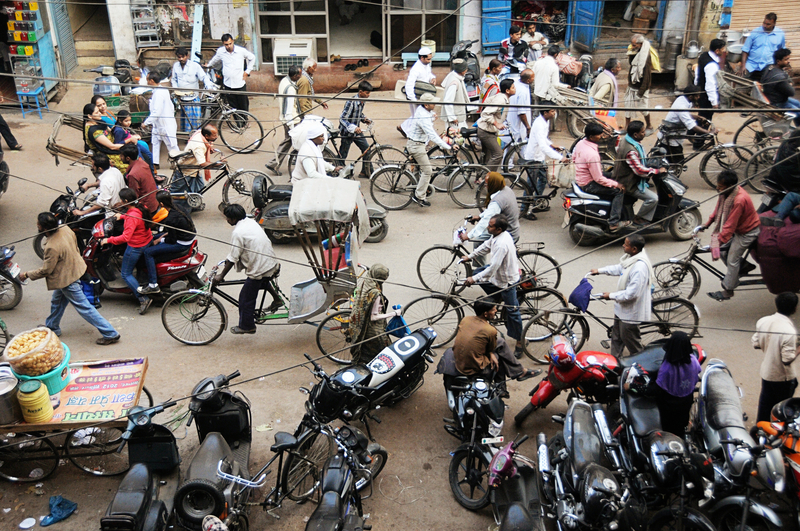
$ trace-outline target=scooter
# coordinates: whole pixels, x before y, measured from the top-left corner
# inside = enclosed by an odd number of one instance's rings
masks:
[[[124,84],[128,85],[138,83],[139,79],[138,76],[134,76],[134,71],[138,71],[138,68],[132,66],[129,61],[122,59],[115,61],[113,66],[99,66],[92,69],[85,69],[84,72],[90,72],[100,74],[94,81],[102,84],[94,85],[93,94],[104,96],[110,96],[125,95],[129,94],[131,90],[131,86],[120,86],[120,84]],[[112,89],[110,94],[106,87],[108,83],[112,83]]]
[[[10,310],[17,306],[21,301],[23,294],[22,283],[19,278],[20,270],[20,266],[12,260],[16,253],[13,246],[8,247],[4,246],[0,246],[0,310]]]
[[[155,415],[175,405],[173,401],[158,406],[146,408],[135,405],[128,413],[128,425],[121,437],[122,441],[117,451],[121,452],[127,443],[131,467],[122,480],[105,514],[100,521],[101,531],[166,531],[173,500],[171,491],[180,480],[180,460],[176,440],[172,432],[167,428],[152,422]]]
[[[526,434],[508,444],[493,456],[489,469],[490,500],[495,521],[501,531],[519,530],[540,531],[545,530],[536,463],[517,452],[518,447],[529,438]]]
[[[754,476],[766,489],[781,493],[786,487],[785,468],[780,448],[769,449],[753,439],[744,425],[744,416],[739,399],[740,395],[730,371],[723,361],[715,359],[710,362],[703,375],[697,403],[697,414],[693,422],[695,442],[711,455],[715,473],[714,493],[712,498],[703,504],[703,509],[710,512],[712,520],[718,527],[726,529],[753,528],[776,529],[782,527],[782,520],[771,507],[754,499],[755,494],[751,486],[751,480]]]
[[[800,455],[798,441],[800,441],[800,398],[795,397],[782,401],[772,408],[770,421],[760,421],[750,432],[758,443],[773,448],[780,448],[789,471],[786,477],[787,481],[784,491],[792,507],[794,523],[800,523]]]
[[[409,397],[422,386],[429,363],[433,363],[431,346],[437,334],[430,328],[422,328],[386,347],[368,364],[355,364],[337,371],[330,376],[315,362],[313,373],[320,381],[311,389],[308,400],[321,422],[328,423],[336,419],[346,422],[356,420],[364,423],[368,434],[372,439],[367,418],[381,422],[369,412],[384,406],[390,406]]]
[[[100,279],[100,293],[105,290],[117,293],[132,293],[120,274],[125,245],[115,246],[101,246],[100,241],[122,231],[114,224],[114,218],[107,218],[96,223],[93,229],[91,238],[81,253],[87,266],[87,272],[90,276]],[[163,294],[171,294],[191,288],[201,288],[204,284],[203,279],[206,275],[204,265],[208,256],[197,249],[197,240],[195,240],[188,251],[160,257],[162,261],[156,263],[157,280]],[[146,271],[142,260],[137,265],[136,274],[140,284],[147,283]]]
[[[105,212],[99,209],[83,216],[75,216],[72,211],[78,209],[77,203],[85,191],[83,185],[87,182],[87,178],[82,178],[78,181],[76,191],[66,186],[66,193],[59,196],[51,205],[49,211],[53,214],[60,225],[65,224],[74,230],[78,243],[79,250],[83,251],[91,238],[93,229],[97,222],[105,218]],[[46,237],[45,233],[40,233],[33,239],[33,247],[36,254],[40,259],[44,259],[44,244]],[[80,210],[85,210],[89,208],[99,194],[99,190],[95,190],[82,199],[84,203]]]
[[[685,241],[692,237],[692,229],[702,223],[702,218],[698,207],[699,203],[684,197],[687,187],[674,173],[667,172],[663,174],[653,174],[652,178],[658,197],[658,202],[652,223],[645,230],[634,225],[611,233],[609,220],[611,201],[610,197],[603,197],[585,192],[576,183],[572,183],[572,190],[564,193],[565,224],[574,243],[581,246],[590,246],[599,244],[630,232],[636,231],[640,234],[649,234],[669,232],[676,241]],[[635,219],[634,210],[635,198],[625,195],[621,220],[631,220]],[[663,157],[667,151],[662,151],[662,157],[656,161],[651,158],[649,167],[669,168],[669,164]]]
[[[467,70],[464,77],[464,83],[467,90],[469,101],[475,104],[475,107],[467,107],[467,114],[475,114],[480,101],[480,82],[481,76],[480,67],[480,63],[476,54],[470,50],[472,45],[479,42],[479,40],[463,40],[456,43],[452,48],[450,54],[451,66],[454,59],[464,59],[467,63]]]
[[[249,461],[252,436],[252,420],[249,402],[246,397],[227,388],[231,380],[241,375],[238,370],[228,376],[220,375],[203,379],[194,387],[189,408],[188,427],[194,419],[201,444],[191,461],[186,473],[186,477],[176,492],[174,501],[176,518],[179,524],[189,529],[199,530],[204,517],[213,514],[225,522],[228,509],[237,505],[247,505],[251,490],[218,474],[218,469],[229,476],[249,479]],[[230,531],[246,531],[246,518],[226,522]]]
[[[252,196],[254,205],[257,209],[254,218],[263,228],[268,237],[273,243],[280,244],[296,238],[295,230],[289,219],[288,213],[292,195],[293,186],[289,184],[270,185],[266,178],[262,176],[256,176],[253,181]],[[368,206],[368,212],[370,227],[370,235],[364,240],[368,243],[376,243],[382,241],[388,233],[389,227],[385,210],[380,207]],[[351,179],[354,172],[354,164],[349,164],[340,171],[338,178]],[[306,230],[311,234],[316,233],[316,229],[309,224]]]

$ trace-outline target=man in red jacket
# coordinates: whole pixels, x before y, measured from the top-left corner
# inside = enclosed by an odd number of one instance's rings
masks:
[[[139,158],[139,153],[136,144],[125,144],[120,151],[122,160],[129,165],[125,178],[127,185],[135,192],[140,204],[149,211],[151,217],[158,209],[158,202],[155,195],[158,190],[153,174],[149,166],[143,159]]]
[[[741,276],[751,271],[757,266],[746,261],[742,262],[743,253],[757,240],[760,230],[760,221],[750,196],[738,183],[738,175],[729,169],[720,173],[717,179],[717,189],[720,194],[714,211],[705,224],[699,228],[704,231],[716,220],[715,228],[712,233],[712,252],[715,247],[719,249],[721,257],[727,266],[727,272],[721,283],[722,291],[707,293],[710,297],[720,302],[732,298]]]

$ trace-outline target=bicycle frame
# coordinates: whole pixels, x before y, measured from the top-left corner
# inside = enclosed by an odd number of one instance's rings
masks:
[[[700,254],[710,254],[710,247],[704,247],[700,245],[700,240],[697,236],[693,236],[693,241],[684,258],[674,257],[667,260],[671,263],[696,263],[721,281],[726,276],[726,271],[722,271],[709,262],[698,256]],[[748,274],[740,279],[739,286],[745,286],[760,285],[764,284],[763,278],[759,275],[752,275]],[[748,248],[742,256],[743,261],[747,259],[751,253]],[[754,278],[745,278],[751,276]]]

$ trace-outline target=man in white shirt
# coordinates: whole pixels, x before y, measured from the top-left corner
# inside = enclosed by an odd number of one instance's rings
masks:
[[[404,90],[407,99],[411,101],[410,105],[410,117],[397,127],[398,132],[400,132],[403,137],[407,137],[408,133],[412,128],[415,113],[419,105],[414,102],[418,100],[415,91],[415,85],[417,81],[435,83],[436,78],[432,73],[431,63],[433,58],[433,54],[429,47],[421,47],[418,53],[419,58],[412,67],[409,72]]]
[[[185,177],[185,185],[173,176],[173,183],[180,187],[187,186],[190,192],[198,193],[204,186],[200,172],[202,168],[206,182],[211,180],[211,165],[216,163],[211,160],[211,154],[218,151],[213,145],[218,136],[217,127],[211,124],[207,124],[195,131],[191,135],[184,150],[192,154],[180,160],[177,170]],[[183,188],[175,188],[172,193],[183,191]],[[195,168],[184,170],[184,166],[194,166]]]
[[[519,105],[523,107],[510,107],[507,114],[507,120],[512,137],[516,142],[524,142],[528,139],[531,129],[531,84],[533,81],[533,72],[529,69],[524,69],[520,74],[520,78],[515,81],[516,93],[509,98],[510,105]]]
[[[285,136],[284,140],[280,143],[277,149],[275,158],[264,165],[277,176],[282,175],[279,169],[282,164],[284,159],[291,150],[292,142],[289,131],[301,121],[301,114],[296,84],[302,75],[300,67],[296,65],[291,65],[288,70],[288,75],[283,78],[280,83],[278,89],[278,93],[286,96],[278,98],[278,103],[280,107],[279,118],[283,125]]]
[[[541,100],[556,101],[561,98],[557,88],[563,84],[560,81],[558,64],[556,63],[555,58],[561,50],[556,44],[549,48],[546,56],[542,57],[534,63],[533,71],[534,77],[534,87],[533,91],[535,103],[538,105]]]
[[[431,94],[423,94],[419,100],[422,104],[418,106],[411,122],[411,126],[407,134],[408,138],[406,146],[408,152],[419,165],[420,177],[414,193],[410,196],[413,201],[422,207],[429,207],[431,203],[426,200],[432,171],[431,163],[427,155],[427,145],[429,141],[433,141],[445,152],[449,152],[457,147],[448,145],[436,132],[433,126],[435,116],[433,112],[436,100]]]
[[[553,107],[545,110],[534,120],[529,140],[523,151],[523,160],[528,161],[533,161],[533,163],[526,163],[526,170],[528,177],[528,182],[531,189],[537,195],[543,195],[547,182],[546,157],[560,161],[564,158],[558,151],[563,149],[552,144],[549,138],[550,124],[556,117],[556,110],[553,103],[545,100],[540,105],[553,105]],[[525,215],[530,219],[535,219],[532,212]]]
[[[214,285],[222,282],[227,274],[235,264],[237,271],[244,271],[247,277],[239,293],[239,325],[231,328],[232,334],[256,334],[255,314],[255,307],[260,289],[266,289],[274,299],[267,312],[274,313],[284,304],[281,298],[268,281],[279,273],[280,267],[270,241],[261,227],[254,219],[248,218],[244,208],[238,204],[230,204],[225,207],[223,214],[228,224],[234,227],[231,238],[231,250],[226,258],[224,267],[212,281]]]
[[[233,91],[246,92],[246,81],[255,65],[255,55],[243,47],[235,45],[233,38],[230,34],[224,34],[221,39],[223,46],[219,48],[213,58],[208,62],[207,67],[214,68],[221,65],[223,77],[223,89],[227,91]],[[245,111],[249,111],[249,100],[246,94],[228,94],[225,98],[233,108]]]
[[[175,52],[177,59],[172,68],[171,85],[176,88],[187,89],[199,89],[201,81],[204,88],[209,89],[215,86],[198,62],[189,61],[189,51],[183,47],[178,47]],[[199,95],[195,92],[188,92],[180,96],[182,104],[183,113],[181,117],[181,131],[191,131],[200,127],[201,115],[201,108],[199,104]]]
[[[688,111],[696,105],[703,90],[692,83],[683,89],[683,95],[677,98],[673,103],[670,111],[666,116],[658,133],[658,138],[662,139],[666,133],[667,141],[668,159],[671,164],[680,164],[683,160],[683,136],[690,132],[705,134],[709,134],[713,131],[700,127],[697,122],[707,122],[701,117]]]
[[[516,248],[508,229],[509,224],[506,216],[499,214],[490,219],[487,229],[492,237],[460,261],[466,261],[491,252],[490,263],[486,266],[476,269],[471,277],[467,278],[465,282],[467,286],[479,283],[481,288],[498,303],[502,301],[506,311],[506,325],[508,336],[517,341],[515,352],[517,358],[521,357],[523,345],[521,340],[522,322],[516,291],[516,284],[520,281],[519,266]]]
[[[158,169],[160,158],[160,150],[162,142],[166,147],[168,152],[178,150],[177,136],[177,123],[175,119],[175,110],[168,90],[160,85],[162,78],[158,72],[149,72],[148,77],[148,85],[153,87],[152,96],[149,103],[150,114],[143,124],[152,126],[151,141],[152,145],[153,165]]]
[[[461,128],[466,127],[467,110],[466,105],[448,105],[448,103],[454,103],[465,104],[469,103],[469,98],[465,84],[464,79],[467,69],[467,62],[463,59],[454,59],[451,64],[452,70],[444,79],[441,86],[445,89],[443,101],[442,118],[449,127],[453,127],[460,131]]]
[[[719,95],[716,74],[720,69],[720,65],[724,65],[724,59],[727,53],[726,42],[720,39],[713,39],[709,46],[709,51],[700,55],[695,73],[694,84],[704,90],[699,99],[699,108],[704,109],[697,114],[708,120],[712,119],[714,113],[713,109],[719,108]]]
[[[537,60],[541,57],[543,49],[549,45],[549,41],[546,36],[536,30],[536,23],[532,21],[529,21],[524,24],[525,30],[521,39],[529,44],[528,58],[528,62]]]
[[[76,209],[72,211],[75,216],[80,216],[88,214],[101,209],[106,209],[105,215],[107,218],[115,215],[115,212],[110,208],[120,202],[119,193],[121,189],[127,187],[122,173],[115,166],[111,166],[107,155],[102,153],[95,153],[92,158],[92,172],[96,175],[97,182],[85,186],[85,190],[92,187],[98,187],[99,193],[94,205],[84,210]]]

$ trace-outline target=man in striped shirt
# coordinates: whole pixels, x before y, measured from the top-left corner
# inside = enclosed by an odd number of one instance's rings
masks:
[[[339,121],[339,131],[341,140],[340,153],[342,158],[339,164],[343,166],[347,165],[347,157],[351,146],[354,142],[360,150],[362,154],[368,149],[369,145],[360,127],[360,123],[371,124],[372,122],[364,116],[363,112],[365,103],[364,100],[368,99],[373,88],[371,84],[367,81],[361,81],[358,86],[358,94],[346,102]],[[362,178],[370,177],[365,173],[363,161],[362,162],[362,170],[357,177]]]

